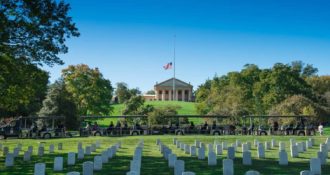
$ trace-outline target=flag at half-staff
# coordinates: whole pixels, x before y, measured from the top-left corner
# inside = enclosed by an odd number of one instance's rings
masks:
[[[172,62],[170,62],[165,65],[163,67],[165,70],[172,69]]]

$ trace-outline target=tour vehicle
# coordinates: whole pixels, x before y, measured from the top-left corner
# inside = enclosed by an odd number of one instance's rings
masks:
[[[250,124],[248,128],[247,129],[247,134],[252,135],[296,135],[300,136],[311,135],[315,135],[316,131],[315,126],[312,121],[311,118],[313,116],[299,115],[251,115],[247,116],[243,116],[243,117],[246,121],[248,119]]]

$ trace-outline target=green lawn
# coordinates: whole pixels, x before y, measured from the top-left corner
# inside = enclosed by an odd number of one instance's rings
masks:
[[[162,107],[164,107],[168,105],[180,106],[180,109],[178,110],[178,114],[183,115],[192,115],[197,114],[196,108],[195,107],[195,103],[191,102],[172,101],[149,101],[145,102],[145,105],[152,105],[157,108]],[[113,106],[114,110],[112,114],[114,116],[118,116],[122,115],[122,111],[123,111],[125,107],[124,104],[116,104],[114,105]],[[117,121],[117,119],[103,119],[97,121],[99,125],[105,127],[109,125],[110,121],[113,121],[115,124]],[[204,122],[203,121],[203,119],[202,119],[195,118],[190,120],[197,124]]]
[[[85,161],[92,161],[94,156],[99,154],[105,149],[119,141],[122,141],[122,148],[118,151],[117,156],[109,161],[109,163],[103,165],[103,171],[93,173],[97,175],[109,174],[122,175],[129,171],[129,162],[132,158],[135,147],[140,139],[144,139],[145,145],[143,151],[141,175],[173,175],[173,169],[168,168],[166,160],[161,155],[155,143],[158,137],[161,141],[172,149],[173,153],[177,154],[178,158],[185,161],[185,170],[195,172],[199,175],[222,175],[222,160],[224,156],[218,156],[217,166],[211,167],[207,166],[207,158],[204,160],[199,160],[195,157],[191,157],[175,147],[172,143],[173,136],[164,135],[166,136],[140,136],[118,137],[99,137],[77,138],[43,140],[17,139],[1,140],[1,144],[10,147],[10,152],[19,143],[23,144],[23,150],[18,158],[15,159],[15,168],[4,168],[4,157],[0,153],[0,175],[10,175],[33,174],[34,164],[37,162],[46,162],[47,174],[64,174],[70,171],[82,171],[82,163]],[[289,166],[279,166],[277,161],[278,159],[278,147],[266,151],[266,159],[258,159],[256,148],[252,145],[252,150],[253,166],[243,166],[241,148],[237,148],[236,157],[234,161],[235,170],[235,174],[240,175],[249,170],[256,170],[265,175],[288,175],[299,174],[300,171],[309,169],[309,159],[316,156],[319,149],[319,144],[325,141],[326,137],[315,136],[316,146],[304,153],[299,154],[299,158],[292,158],[289,156]],[[192,136],[177,136],[178,139],[188,144],[193,144],[195,139],[197,139],[205,143],[213,143],[215,140],[220,141],[227,141],[229,145],[238,139],[244,142],[248,141],[253,142],[254,139],[264,142],[269,141],[273,138],[277,141],[286,141],[286,149],[289,155],[289,140],[290,136],[274,136],[276,137],[265,136],[261,137],[257,136],[210,136],[194,135]],[[82,142],[84,147],[99,140],[103,145],[92,155],[87,157],[83,160],[78,160],[76,166],[67,166],[66,161],[67,153],[71,151],[77,152],[77,141]],[[50,154],[46,153],[42,158],[35,156],[37,153],[37,146],[40,141],[45,142],[45,151],[47,153],[49,144],[54,144],[63,143],[63,150]],[[52,171],[53,165],[53,159],[57,156],[61,156],[65,157],[64,168],[64,172],[55,173]],[[33,157],[31,162],[22,162],[23,151],[26,151],[29,145],[34,145],[34,150]],[[330,174],[330,162],[326,165],[322,167],[322,174]],[[294,137],[297,141],[304,141],[309,137]],[[226,150],[223,154],[226,155]]]

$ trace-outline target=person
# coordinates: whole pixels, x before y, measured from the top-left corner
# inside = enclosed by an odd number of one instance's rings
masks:
[[[202,128],[202,130],[206,130],[208,126],[208,124],[206,120]]]
[[[121,124],[120,121],[117,121],[116,126],[116,127],[114,128],[119,129],[121,128]]]
[[[95,123],[94,121],[94,124],[92,130],[95,131],[99,130],[99,126],[96,121]]]
[[[114,127],[113,121],[111,121],[108,128],[107,129],[108,134],[111,133]]]
[[[277,121],[276,120],[273,124],[273,131],[278,131],[279,127],[279,125]]]
[[[216,128],[216,121],[213,121],[212,128],[214,131]]]
[[[189,129],[191,130],[194,129],[195,125],[194,127],[194,124],[192,120],[190,123]]]
[[[323,126],[321,122],[318,127],[318,131],[320,134],[321,137],[323,134]]]
[[[248,129],[248,133],[249,135],[253,135],[254,133],[254,124],[253,121],[250,125],[250,127]]]

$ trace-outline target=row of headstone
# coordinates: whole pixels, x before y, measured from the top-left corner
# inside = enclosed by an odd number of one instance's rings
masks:
[[[140,175],[141,169],[142,152],[143,150],[144,145],[144,141],[142,140],[140,140],[137,147],[136,148],[134,152],[133,158],[130,162],[130,171],[125,174],[129,175]],[[160,140],[156,142],[156,144],[160,145]]]

